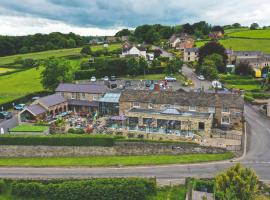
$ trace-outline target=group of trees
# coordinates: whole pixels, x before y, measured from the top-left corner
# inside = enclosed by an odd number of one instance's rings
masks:
[[[23,53],[35,52],[65,48],[71,48],[81,46],[87,42],[86,38],[80,36],[73,33],[65,34],[54,32],[52,33],[48,34],[40,34],[38,33],[34,35],[22,36],[0,36],[0,56],[4,56]]]

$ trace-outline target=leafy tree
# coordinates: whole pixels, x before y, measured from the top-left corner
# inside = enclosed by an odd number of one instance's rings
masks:
[[[71,66],[69,62],[63,59],[56,59],[53,58],[46,60],[42,63],[45,68],[41,75],[41,82],[46,89],[55,90],[58,85],[62,82],[70,82],[72,81],[72,77]]]
[[[136,59],[136,58],[133,57],[131,58],[127,61],[127,65],[128,69],[127,73],[130,75],[137,76],[135,75],[139,74],[139,65]]]
[[[19,53],[24,54],[29,52],[29,51],[28,47],[25,46],[23,47],[19,50]]]
[[[240,28],[241,26],[241,24],[239,23],[236,23],[232,24],[232,27],[236,28]]]
[[[223,27],[219,26],[215,26],[212,28],[212,32],[222,32],[224,35],[224,31]]]
[[[32,59],[30,58],[26,58],[28,59],[24,59],[22,62],[22,66],[25,68],[29,68],[34,67],[38,64]]]
[[[160,37],[164,39],[168,39],[173,35],[174,31],[172,27],[168,26],[165,26],[161,28],[159,32],[160,32]]]
[[[188,23],[186,24],[184,24],[183,27],[183,32],[188,34],[193,35],[194,33],[195,32],[193,27]]]
[[[77,47],[76,46],[76,41],[73,39],[71,38],[67,40],[67,46],[71,48]]]
[[[223,63],[222,67],[225,67],[228,58],[226,52],[226,48],[225,50],[224,46],[219,43],[212,41],[207,43],[199,49],[199,64],[203,64],[202,63],[205,57],[210,55],[213,54],[218,54],[222,56],[223,58]]]
[[[159,49],[154,49],[154,58],[156,58],[160,57],[160,56],[162,53],[163,52]]]
[[[258,23],[252,23],[250,26],[250,30],[255,30],[259,28],[259,27]]]
[[[126,29],[123,29],[119,31],[114,35],[117,37],[128,36],[132,34],[130,30]]]
[[[200,65],[199,73],[203,75],[204,75],[205,78],[211,80],[216,79],[218,76],[218,72],[214,61],[209,59],[205,59],[201,66]]]
[[[179,72],[179,69],[180,71],[183,65],[183,61],[181,59],[177,58],[174,58],[168,62],[166,70],[167,74],[173,74]]]
[[[148,70],[148,64],[145,58],[144,57],[140,57],[138,62],[139,68],[139,74],[144,74],[145,75]]]
[[[235,73],[239,75],[251,75],[253,70],[252,69],[252,68],[249,64],[248,62],[240,62],[235,68]]]
[[[91,49],[89,45],[86,45],[88,46],[84,46],[81,50],[80,53],[83,55],[91,55],[92,53]]]
[[[139,41],[140,42],[145,42],[151,44],[157,41],[159,41],[160,37],[159,32],[156,31],[153,26],[149,25],[141,25],[143,26],[138,26],[135,30],[134,35]]]
[[[223,57],[219,54],[215,54],[217,53],[213,54],[212,54],[205,57],[204,60],[212,60],[214,62],[215,66],[219,72],[224,73],[226,72],[226,68],[223,62]]]
[[[226,171],[221,173],[215,177],[215,196],[217,200],[254,200],[258,192],[258,178],[254,170],[247,168],[245,168],[238,163],[234,166],[230,168]]]

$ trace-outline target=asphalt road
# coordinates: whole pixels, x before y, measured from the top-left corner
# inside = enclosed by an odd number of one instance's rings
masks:
[[[18,125],[18,120],[15,114],[13,114],[13,117],[11,119],[2,121],[0,123],[0,129],[3,128],[4,128],[4,133],[7,133],[8,131],[8,129],[12,128]]]

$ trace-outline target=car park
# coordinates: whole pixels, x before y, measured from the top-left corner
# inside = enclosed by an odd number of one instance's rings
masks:
[[[96,82],[96,77],[94,76],[92,76],[90,80],[92,82]]]
[[[109,81],[109,77],[108,76],[104,76],[103,80],[105,81]]]
[[[175,82],[176,80],[176,78],[172,76],[166,76],[165,79],[166,81],[171,82]]]
[[[18,104],[14,106],[14,109],[17,110],[21,111],[22,110],[25,108],[25,104]]]
[[[12,117],[12,113],[10,112],[3,111],[1,112],[0,113],[0,119],[11,119]]]
[[[204,79],[206,78],[202,75],[198,75],[197,78],[202,81],[206,80]]]

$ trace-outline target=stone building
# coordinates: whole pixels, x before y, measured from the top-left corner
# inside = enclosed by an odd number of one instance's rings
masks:
[[[80,84],[62,83],[64,84],[59,84],[59,85],[56,90],[56,93],[59,94],[67,100],[69,107],[70,110],[78,113],[82,115],[89,113],[95,112],[98,108],[99,103],[98,102],[99,99],[105,94],[108,89],[107,86],[100,84]]]
[[[128,123],[131,128],[139,128],[145,126],[152,127],[158,130],[162,128],[171,131],[202,131],[208,133],[211,131],[212,127],[225,127],[227,128],[241,130],[242,128],[244,105],[244,101],[241,95],[229,93],[217,93],[195,92],[175,91],[177,92],[167,91],[152,91],[144,90],[140,91],[138,96],[135,94],[134,90],[124,90],[120,98],[120,106],[119,111],[120,115],[128,117]]]
[[[195,41],[192,37],[187,34],[183,33],[179,34],[176,34],[172,35],[170,39],[169,38],[169,43],[171,47],[182,51],[187,48],[193,48],[194,46]]]
[[[48,117],[54,117],[54,116],[64,112],[68,111],[68,104],[67,100],[60,95],[58,94],[53,94],[39,99],[34,102],[29,106],[27,106],[24,110],[19,113],[19,121],[34,121],[43,120],[47,118]]]
[[[185,62],[191,62],[198,61],[199,55],[199,49],[197,48],[186,48],[188,49],[184,49],[183,60]]]

